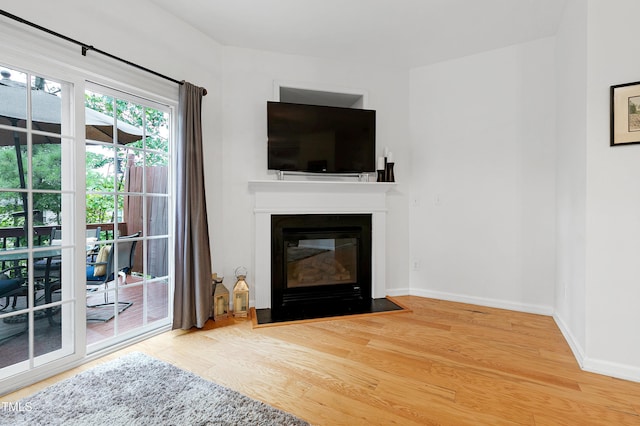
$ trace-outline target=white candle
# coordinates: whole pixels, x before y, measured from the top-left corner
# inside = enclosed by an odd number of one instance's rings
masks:
[[[385,166],[385,164],[384,157],[378,157],[377,166],[377,170],[384,170]]]
[[[393,158],[393,154],[392,152],[388,152],[387,157],[387,161],[388,163],[392,163],[394,162]]]
[[[383,153],[384,151],[384,157],[388,157],[389,149],[388,147],[384,147]]]

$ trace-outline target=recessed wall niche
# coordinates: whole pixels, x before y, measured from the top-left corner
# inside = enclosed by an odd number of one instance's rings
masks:
[[[367,108],[367,95],[365,91],[354,89],[322,87],[317,87],[296,83],[274,82],[274,93],[275,101],[313,105],[343,107],[360,109]]]

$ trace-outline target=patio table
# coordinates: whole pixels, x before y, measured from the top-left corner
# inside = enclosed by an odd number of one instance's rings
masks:
[[[52,294],[51,265],[54,258],[60,257],[61,253],[61,249],[55,248],[57,249],[49,248],[51,249],[39,250],[33,250],[33,260],[38,260],[42,259],[46,261],[44,280],[45,299],[45,303],[51,303],[52,299]],[[29,260],[29,253],[22,248],[10,248],[0,250],[0,262],[7,261],[14,261]],[[47,316],[50,324],[54,324],[49,308]]]

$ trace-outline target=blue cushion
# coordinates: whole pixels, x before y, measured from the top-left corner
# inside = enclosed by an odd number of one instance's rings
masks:
[[[4,294],[20,288],[22,283],[22,279],[2,279],[4,280],[0,280],[0,298]]]
[[[86,267],[86,280],[89,281],[103,281],[104,279],[104,275],[100,276],[94,276],[94,269],[95,269],[93,265],[91,265]]]

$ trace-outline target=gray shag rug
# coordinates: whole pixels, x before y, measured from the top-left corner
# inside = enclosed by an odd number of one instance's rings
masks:
[[[138,352],[134,352],[86,371],[42,390],[13,404],[16,410],[0,409],[0,425],[6,425],[223,425],[308,425],[308,423],[290,414],[250,398],[159,360]]]

